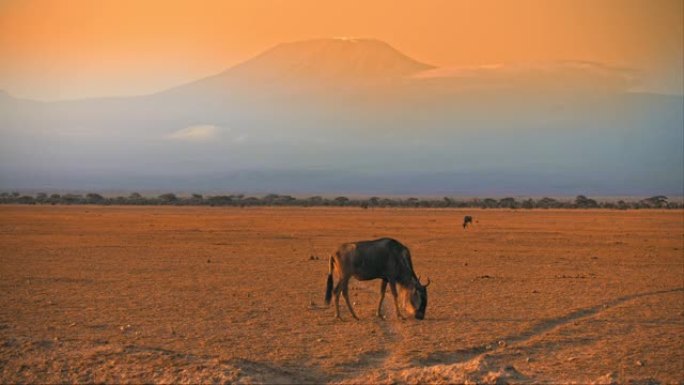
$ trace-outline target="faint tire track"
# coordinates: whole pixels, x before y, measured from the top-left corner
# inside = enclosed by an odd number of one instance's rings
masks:
[[[582,308],[560,317],[548,319],[540,322],[523,332],[516,335],[510,335],[482,345],[446,354],[432,354],[425,359],[420,361],[421,365],[442,364],[450,365],[457,364],[461,364],[475,359],[486,354],[499,353],[516,345],[527,341],[564,325],[580,320],[593,317],[612,307],[622,304],[629,301],[643,297],[678,292],[684,292],[684,288],[673,288],[671,289],[659,290],[633,294],[619,297],[599,305]],[[506,342],[503,346],[499,346],[498,341],[502,340]]]

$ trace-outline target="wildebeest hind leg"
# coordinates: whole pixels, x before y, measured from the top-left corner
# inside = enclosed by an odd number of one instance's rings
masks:
[[[380,292],[380,299],[377,311],[377,316],[382,319],[386,319],[385,318],[382,313],[382,307],[388,281],[383,279],[381,283]]]
[[[349,280],[345,281],[345,285],[343,286],[342,293],[343,295],[350,312],[355,319],[359,321],[359,319],[355,313],[350,302],[348,294],[348,281]]]
[[[339,300],[340,294],[342,290],[342,286],[344,281],[343,279],[340,279],[334,289],[335,312],[335,316],[336,318],[341,320],[339,309]]]

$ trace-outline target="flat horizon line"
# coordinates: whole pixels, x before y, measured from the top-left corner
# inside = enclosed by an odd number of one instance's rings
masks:
[[[684,202],[684,195],[652,194],[641,195],[637,194],[603,194],[599,195],[585,194],[571,194],[567,195],[551,194],[502,194],[498,193],[489,195],[483,194],[372,194],[336,192],[321,193],[253,192],[227,191],[223,190],[207,191],[178,190],[173,191],[158,189],[70,189],[66,188],[46,189],[38,189],[32,188],[18,189],[1,189],[0,193],[8,193],[17,192],[23,195],[43,193],[49,194],[68,194],[81,195],[91,193],[100,194],[107,198],[114,198],[134,193],[138,193],[145,197],[155,197],[159,195],[170,193],[180,197],[189,197],[196,193],[205,197],[216,196],[242,195],[246,197],[263,197],[268,195],[289,196],[299,199],[318,197],[326,199],[332,199],[343,196],[352,199],[367,199],[375,197],[381,198],[404,199],[416,198],[427,200],[439,200],[444,198],[469,200],[478,199],[502,199],[506,198],[523,199],[534,199],[551,198],[561,201],[574,200],[577,196],[582,195],[592,199],[608,202],[623,200],[628,201],[640,200],[656,196],[665,196],[671,201],[679,201]]]

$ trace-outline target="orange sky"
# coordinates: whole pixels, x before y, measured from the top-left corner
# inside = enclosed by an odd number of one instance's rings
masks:
[[[417,60],[440,66],[462,66],[499,63],[507,64],[567,60],[586,60],[633,68],[641,73],[643,90],[682,94],[684,58],[683,0],[595,0],[351,1],[290,0],[285,1],[237,0],[230,1],[74,0],[5,0],[0,3],[0,88],[16,96],[49,100],[65,98],[149,93],[215,73],[244,60],[280,42],[320,37],[371,37],[385,41]]]

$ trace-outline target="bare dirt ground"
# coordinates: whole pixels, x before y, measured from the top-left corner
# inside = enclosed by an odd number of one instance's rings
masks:
[[[683,383],[684,377],[684,213],[680,211],[427,210],[391,209],[122,207],[64,206],[45,207],[1,206],[0,215],[0,383],[108,382],[113,383],[461,383],[465,382],[490,383]],[[335,321],[332,308],[323,306],[328,255],[339,243],[391,235],[411,248],[417,274],[431,278],[426,320],[397,320],[389,293],[385,302],[386,322],[374,317],[380,282],[351,282],[351,294],[361,321],[353,321],[345,308],[341,308],[345,322]],[[459,226],[465,214],[475,217],[473,227],[465,230]]]

